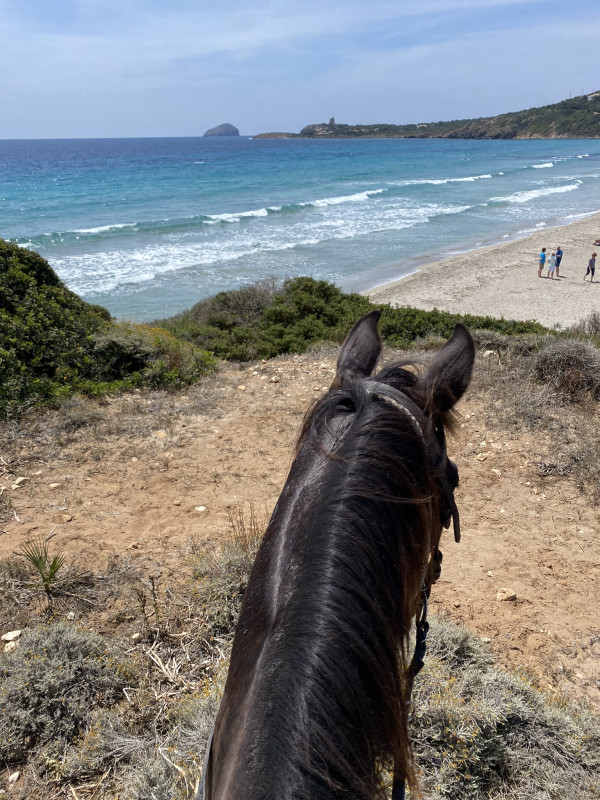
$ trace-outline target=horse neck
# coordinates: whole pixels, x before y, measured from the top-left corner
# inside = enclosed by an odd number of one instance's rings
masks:
[[[428,548],[428,531],[423,531],[423,504],[398,505],[402,492],[410,501],[415,488],[398,481],[389,487],[389,466],[381,456],[361,458],[342,448],[334,460],[308,444],[300,450],[259,551],[240,615],[219,724],[235,737],[231,742],[226,793],[243,780],[245,800],[286,800],[305,796],[319,800],[351,797],[370,800],[380,795],[376,761],[387,760],[409,761],[403,679],[405,664],[403,647],[409,631]],[[420,448],[413,441],[406,459],[413,463]],[[240,793],[218,795],[229,800]]]

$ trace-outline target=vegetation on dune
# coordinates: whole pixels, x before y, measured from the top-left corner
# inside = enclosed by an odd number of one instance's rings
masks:
[[[210,355],[176,339],[166,331],[132,323],[115,323],[106,309],[86,303],[64,286],[47,262],[38,254],[0,240],[0,416],[13,416],[32,406],[52,404],[73,393],[97,394],[121,388],[179,385],[195,380],[214,366]]]
[[[491,117],[404,125],[383,124],[361,125],[338,124],[334,122],[307,125],[298,136],[309,138],[355,138],[366,137],[490,139],[558,138],[600,138],[600,93],[571,98],[545,106],[532,108]]]
[[[260,537],[256,518],[238,512],[231,517],[233,538],[220,549],[209,553],[191,544],[193,578],[174,595],[172,591],[156,592],[155,603],[162,627],[132,646],[131,637],[122,635],[118,644],[61,620],[34,626],[25,632],[17,649],[0,657],[0,760],[14,769],[25,767],[21,781],[10,792],[18,800],[33,796],[48,800],[73,788],[76,795],[102,783],[104,797],[125,800],[185,800],[195,796],[206,745],[224,684],[232,637],[251,566]],[[566,796],[589,800],[600,797],[600,720],[584,708],[544,694],[528,678],[502,670],[476,636],[446,620],[432,618],[425,666],[414,685],[411,731],[422,788],[430,799],[555,800]],[[11,566],[13,602],[23,598]],[[123,584],[136,578],[121,574],[115,583],[123,593]],[[186,633],[174,633],[182,622],[182,608]]]
[[[414,340],[431,335],[449,337],[459,319],[471,328],[487,329],[508,335],[521,334],[548,333],[547,329],[535,322],[521,322],[469,315],[452,314],[436,310],[428,312],[409,307],[395,308],[388,305],[374,304],[359,294],[343,292],[333,284],[308,277],[298,277],[279,284],[271,279],[235,291],[223,292],[198,303],[190,310],[157,323],[174,334],[214,353],[221,358],[240,360],[268,358],[287,353],[302,353],[318,341],[341,342],[358,318],[376,308],[382,311],[379,329],[384,340],[391,346],[409,347]]]

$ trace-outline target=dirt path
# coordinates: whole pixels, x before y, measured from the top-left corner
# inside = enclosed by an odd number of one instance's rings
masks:
[[[81,424],[76,407],[63,423],[63,433],[40,432],[39,445],[23,444],[16,437],[12,454],[1,453],[10,466],[0,478],[3,499],[10,498],[12,518],[0,526],[0,559],[8,556],[28,539],[54,532],[53,547],[89,568],[101,569],[110,554],[127,555],[149,574],[159,569],[163,580],[174,581],[189,568],[190,543],[215,542],[230,534],[229,511],[253,505],[258,514],[270,512],[284,483],[301,420],[308,405],[332,380],[335,352],[325,351],[320,355],[298,356],[242,367],[225,366],[216,378],[175,397],[141,393],[99,406],[85,425],[71,434],[67,430]],[[533,464],[547,456],[552,444],[527,435],[516,439],[500,430],[486,428],[484,411],[470,394],[461,404],[462,419],[456,436],[448,445],[462,475],[458,499],[464,538],[459,546],[446,534],[443,540],[444,564],[442,578],[432,593],[432,611],[459,620],[488,640],[503,663],[535,673],[541,686],[586,699],[600,709],[600,558],[597,545],[600,522],[598,513],[567,478],[539,478]],[[517,596],[514,600],[498,600],[497,593],[504,587]]]

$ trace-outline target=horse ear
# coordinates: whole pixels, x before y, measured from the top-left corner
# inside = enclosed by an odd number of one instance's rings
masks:
[[[432,411],[444,412],[450,410],[463,395],[470,381],[473,369],[475,356],[475,349],[473,340],[467,328],[461,323],[457,323],[451,337],[438,352],[426,370],[421,379],[431,403]]]
[[[332,388],[338,388],[352,381],[370,376],[376,364],[382,349],[381,339],[377,329],[377,323],[381,315],[380,310],[374,310],[360,319],[353,327],[343,345],[338,358],[335,378],[332,384]]]

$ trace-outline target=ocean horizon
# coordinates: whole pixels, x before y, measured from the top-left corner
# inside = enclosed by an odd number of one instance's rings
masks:
[[[131,139],[0,140],[0,237],[41,253],[70,288],[86,300],[104,305],[117,317],[144,321],[172,315],[219,291],[237,288],[271,275],[281,279],[303,274],[331,281],[346,290],[363,291],[414,272],[420,263],[527,235],[548,227],[548,247],[555,246],[550,229],[600,211],[600,142],[596,140],[548,140],[326,139],[179,138]]]

